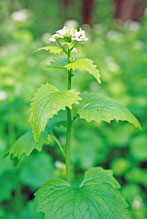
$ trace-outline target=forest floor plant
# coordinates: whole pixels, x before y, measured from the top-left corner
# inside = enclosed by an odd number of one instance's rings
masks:
[[[35,194],[36,199],[38,202],[38,211],[45,212],[45,219],[98,219],[102,218],[107,219],[122,219],[127,217],[127,204],[121,195],[118,190],[120,187],[119,183],[113,178],[111,170],[105,170],[101,167],[91,167],[86,172],[83,180],[78,187],[72,184],[71,173],[70,148],[71,130],[76,118],[84,119],[89,122],[94,121],[98,123],[102,121],[109,122],[112,120],[120,121],[127,121],[131,123],[137,128],[141,128],[139,122],[131,113],[128,109],[120,105],[114,101],[108,98],[98,96],[97,94],[85,92],[81,94],[71,88],[71,82],[74,75],[73,71],[77,69],[89,72],[100,83],[101,83],[99,71],[93,61],[87,58],[73,58],[72,55],[74,50],[78,50],[81,45],[88,40],[84,30],[64,27],[63,29],[57,31],[50,39],[50,41],[54,42],[59,46],[49,46],[38,49],[39,50],[46,50],[52,53],[57,54],[64,53],[67,57],[56,60],[47,67],[54,68],[61,68],[67,70],[68,83],[67,84],[67,91],[61,92],[55,87],[48,83],[41,86],[35,94],[31,104],[29,122],[31,123],[32,129],[19,138],[12,147],[9,152],[12,157],[20,158],[24,153],[27,157],[34,149],[41,151],[44,144],[48,144],[48,135],[51,134],[59,147],[64,158],[65,158],[66,170],[66,179],[57,178],[46,182]],[[66,144],[64,147],[54,134],[53,130],[53,126],[58,124],[65,120],[59,116],[60,112],[65,110],[67,111],[67,116],[66,121],[67,127],[66,140]]]

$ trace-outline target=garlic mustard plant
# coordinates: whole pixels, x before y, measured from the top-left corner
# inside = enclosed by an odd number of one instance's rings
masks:
[[[84,30],[64,27],[63,29],[56,31],[56,33],[50,37],[50,41],[56,44],[56,45],[44,47],[37,50],[45,50],[51,53],[58,54],[63,53],[66,57],[57,60],[50,64],[49,68],[61,68],[65,70],[65,78],[67,75],[67,90],[61,92],[54,86],[48,83],[42,85],[36,92],[33,97],[30,109],[30,116],[29,121],[31,125],[32,129],[19,138],[12,147],[9,152],[12,157],[20,158],[24,154],[28,157],[34,149],[41,151],[44,144],[48,144],[48,135],[52,136],[60,150],[65,160],[66,174],[66,178],[59,178],[47,181],[35,194],[35,197],[38,202],[38,211],[44,212],[46,219],[98,219],[102,218],[107,219],[122,219],[127,217],[127,204],[119,192],[120,184],[113,178],[111,170],[105,170],[101,167],[91,167],[86,172],[83,180],[79,186],[75,186],[71,177],[71,158],[70,160],[71,137],[72,126],[76,119],[84,119],[88,122],[94,121],[99,124],[102,121],[109,122],[113,120],[120,121],[127,121],[136,127],[141,128],[138,121],[127,108],[120,105],[114,101],[106,97],[102,97],[93,93],[80,93],[73,89],[72,88],[72,78],[76,72],[74,70],[82,70],[87,72],[93,76],[97,81],[99,83],[101,83],[99,71],[91,59],[80,57],[77,59],[72,56],[73,49],[79,49],[79,45],[85,43],[88,39]],[[66,122],[67,133],[66,134],[66,144],[62,145],[55,135],[53,129],[56,124]],[[58,115],[65,110],[67,114],[66,118]]]

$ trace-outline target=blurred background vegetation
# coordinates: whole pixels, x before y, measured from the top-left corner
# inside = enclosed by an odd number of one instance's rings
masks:
[[[101,123],[99,126],[94,123],[88,124],[83,120],[77,120],[73,128],[72,149],[71,154],[73,175],[76,183],[80,182],[84,171],[91,166],[102,166],[107,169],[111,168],[115,176],[121,185],[121,192],[129,204],[129,214],[128,219],[147,219],[147,128],[146,124],[147,120],[147,79],[146,75],[147,67],[147,9],[145,9],[145,0],[42,0],[0,0],[0,167],[0,219],[14,219],[18,218],[25,219],[43,219],[44,215],[36,212],[35,208],[36,204],[34,200],[33,193],[45,182],[49,179],[56,177],[64,177],[65,173],[64,161],[62,158],[54,140],[49,136],[49,145],[45,145],[41,153],[34,151],[29,158],[24,156],[19,162],[5,155],[8,150],[20,135],[30,128],[28,122],[30,99],[31,101],[34,91],[43,83],[48,82],[53,84],[60,89],[65,89],[66,83],[66,73],[62,70],[50,70],[44,66],[48,64],[56,57],[45,52],[33,53],[34,49],[44,46],[49,45],[49,38],[52,33],[64,25],[82,27],[86,30],[89,40],[82,50],[84,56],[94,60],[101,72],[102,84],[98,85],[94,79],[84,72],[77,73],[73,79],[73,86],[80,91],[86,90],[95,92],[101,95],[110,97],[129,108],[132,113],[138,118],[142,126],[142,131],[137,130],[129,124],[112,122],[111,124]],[[65,136],[66,128],[58,125],[53,131],[63,144],[65,143]]]

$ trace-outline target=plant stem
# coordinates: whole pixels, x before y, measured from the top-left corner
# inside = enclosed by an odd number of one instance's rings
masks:
[[[71,167],[70,160],[70,147],[71,131],[71,127],[72,123],[71,116],[71,111],[67,106],[67,130],[66,141],[65,156],[66,170],[66,174],[67,180],[70,184],[71,182],[71,169],[70,165]],[[71,88],[71,70],[72,69],[68,70],[68,82],[67,89],[70,90]],[[68,63],[72,62],[70,60],[70,50],[68,50]]]
[[[65,152],[61,144],[58,139],[57,139],[55,135],[52,134],[52,137],[58,146],[63,156],[65,157]]]
[[[68,52],[66,50],[56,38],[56,41],[66,54],[68,55]]]

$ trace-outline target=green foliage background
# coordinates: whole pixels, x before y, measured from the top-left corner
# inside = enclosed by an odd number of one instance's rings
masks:
[[[95,10],[95,15],[94,20],[100,22],[91,29],[85,25],[89,40],[82,50],[85,57],[90,58],[96,63],[101,74],[102,84],[98,85],[94,78],[84,72],[77,72],[73,79],[73,86],[80,91],[86,90],[95,92],[102,96],[108,96],[116,100],[123,105],[127,106],[136,116],[139,120],[142,126],[142,131],[139,131],[129,124],[112,122],[109,125],[104,122],[99,125],[92,123],[88,124],[83,120],[77,120],[73,129],[72,148],[71,154],[73,173],[75,180],[75,184],[81,181],[84,171],[91,166],[102,166],[107,169],[111,168],[115,176],[122,186],[121,191],[129,204],[129,214],[128,218],[137,219],[145,219],[147,216],[146,197],[147,189],[147,171],[146,167],[147,157],[147,92],[146,88],[147,80],[146,74],[147,64],[147,40],[146,36],[147,32],[147,14],[144,14],[141,24],[131,22],[124,25],[112,20],[112,13],[113,8],[110,0],[109,7],[101,0]],[[81,18],[79,6],[79,1],[75,1],[74,8],[67,9],[67,17],[62,16],[61,6],[58,1],[37,1],[32,0],[20,1],[14,1],[13,6],[10,0],[0,1],[1,12],[0,19],[0,91],[6,91],[8,96],[5,100],[0,100],[0,214],[0,218],[16,219],[19,211],[22,218],[39,219],[44,218],[43,214],[36,213],[35,208],[36,203],[33,199],[34,192],[44,183],[49,179],[65,176],[65,169],[62,158],[54,140],[49,136],[49,145],[45,145],[41,153],[35,151],[28,157],[23,157],[20,161],[12,160],[5,155],[17,138],[30,128],[28,123],[29,111],[29,105],[34,92],[43,83],[47,81],[53,84],[61,90],[64,90],[66,85],[66,75],[64,70],[50,69],[43,67],[48,64],[57,57],[44,51],[36,53],[32,51],[40,47],[50,45],[46,40],[47,32],[52,33],[64,24],[65,19],[70,18],[78,19],[80,25]],[[29,8],[30,16],[26,21],[22,22],[14,21],[11,16],[12,11],[21,9],[22,8]],[[58,126],[53,130],[63,144],[65,143],[65,136],[66,130],[64,126]],[[75,17],[70,16],[71,10],[75,10]],[[105,12],[100,14],[100,9]]]

